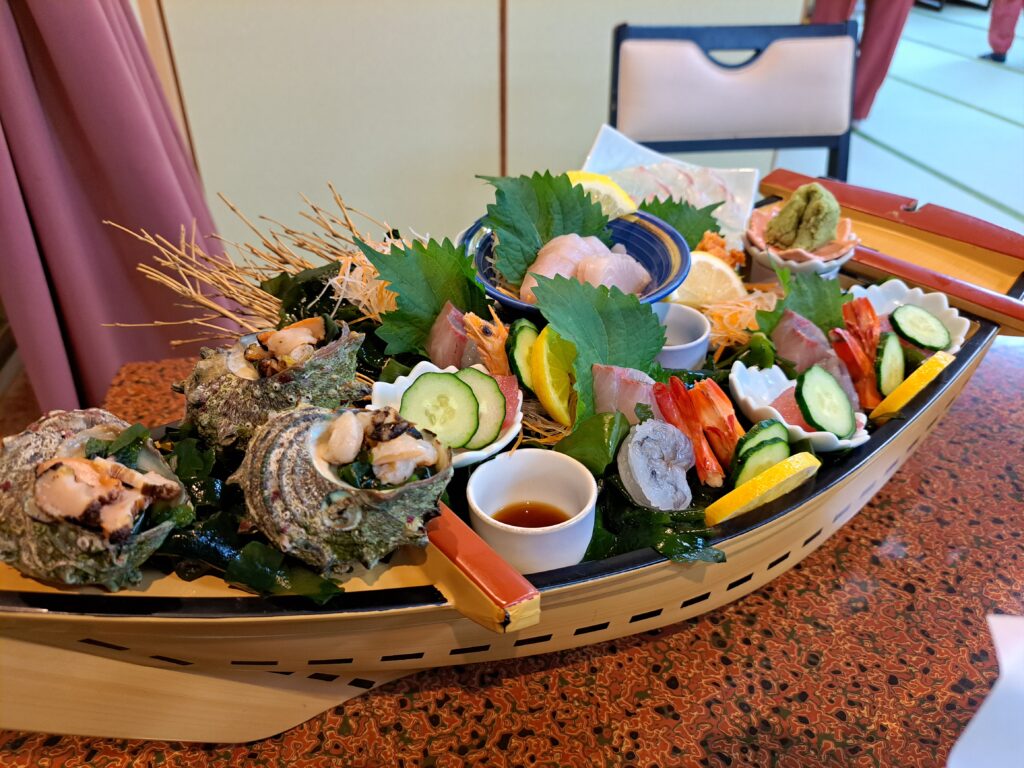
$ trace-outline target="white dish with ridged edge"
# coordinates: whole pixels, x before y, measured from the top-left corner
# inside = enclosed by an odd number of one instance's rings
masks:
[[[787,378],[781,368],[776,366],[763,370],[756,367],[747,367],[738,360],[730,370],[729,382],[732,395],[748,419],[755,423],[765,419],[775,419],[786,425],[790,442],[808,440],[816,452],[829,452],[858,447],[868,441],[869,435],[866,430],[867,417],[861,412],[855,412],[857,429],[850,438],[842,439],[829,432],[808,431],[799,426],[788,423],[771,403],[786,390],[795,386],[795,382]]]
[[[441,368],[428,361],[422,361],[412,368],[408,375],[397,377],[393,383],[379,382],[373,383],[370,409],[378,409],[390,406],[397,410],[400,408],[403,394],[419,376],[425,373],[454,373],[460,370],[453,366]],[[477,450],[457,449],[453,450],[453,467],[459,468],[476,464],[494,455],[511,443],[521,430],[523,416],[522,412],[523,396],[521,388],[519,394],[519,401],[515,416],[511,424],[500,432],[496,440],[483,448]]]
[[[939,319],[949,332],[951,341],[950,345],[945,351],[953,355],[959,350],[965,339],[970,326],[969,321],[960,315],[957,309],[950,306],[946,295],[941,293],[928,293],[919,288],[910,288],[902,280],[892,279],[879,284],[867,286],[854,285],[849,292],[856,298],[866,297],[878,315],[887,315],[902,305],[913,305],[926,310]]]

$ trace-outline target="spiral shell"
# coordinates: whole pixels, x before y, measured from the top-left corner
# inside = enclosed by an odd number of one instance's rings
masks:
[[[87,438],[111,439],[131,425],[106,411],[99,409],[49,412],[19,434],[3,438],[0,450],[0,558],[28,576],[69,585],[101,585],[113,591],[141,580],[140,566],[158,549],[174,525],[169,521],[137,533],[133,532],[121,541],[110,541],[99,532],[64,522],[49,520],[37,507],[34,494],[35,469],[41,462],[58,457],[80,456]],[[150,441],[140,454],[139,465],[179,482]]]
[[[366,394],[366,387],[356,382],[356,354],[365,336],[343,327],[339,338],[317,350],[304,362],[265,378],[246,374],[241,353],[250,337],[244,337],[234,345],[217,349],[203,348],[200,353],[201,358],[190,376],[173,387],[186,395],[186,419],[195,425],[200,435],[211,445],[220,449],[231,447],[244,448],[256,428],[265,422],[271,412],[287,410],[303,404],[331,408],[346,404]]]
[[[229,481],[242,485],[249,517],[277,548],[319,569],[327,577],[339,577],[350,572],[358,564],[370,568],[401,545],[426,546],[425,522],[437,515],[437,502],[453,473],[449,451],[445,448],[435,475],[388,490],[359,489],[342,482],[316,454],[317,440],[337,413],[323,408],[303,407],[273,416],[252,435],[243,463]]]

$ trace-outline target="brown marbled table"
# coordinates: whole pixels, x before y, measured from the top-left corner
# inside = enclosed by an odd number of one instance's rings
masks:
[[[171,744],[0,732],[0,766],[256,765],[433,766],[489,765],[560,766],[940,766],[998,675],[985,614],[1024,611],[1024,343],[1000,338],[951,411],[916,453],[858,516],[802,563],[762,589],[721,610],[660,630],[557,654],[423,672],[398,680],[276,737],[248,745]],[[114,380],[105,405],[129,420],[158,425],[180,416],[181,403],[165,386],[188,371],[188,361],[127,365]]]

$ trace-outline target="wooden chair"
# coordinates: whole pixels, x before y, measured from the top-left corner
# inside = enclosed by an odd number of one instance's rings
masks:
[[[845,181],[847,177],[857,39],[856,21],[843,24],[825,25],[725,27],[617,26],[614,35],[609,123],[633,139],[657,151],[670,152],[825,147],[829,149],[828,176]],[[739,64],[725,64],[713,58],[711,51],[755,51],[750,58]]]

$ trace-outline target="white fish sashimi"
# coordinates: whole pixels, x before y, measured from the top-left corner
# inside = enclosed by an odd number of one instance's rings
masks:
[[[579,263],[584,258],[610,252],[597,237],[583,238],[576,234],[569,234],[554,238],[543,246],[538,253],[537,258],[529,268],[520,288],[520,299],[531,304],[537,303],[533,291],[537,284],[536,275],[550,278],[556,275],[561,275],[572,278]]]
[[[660,417],[653,391],[654,379],[639,370],[624,367],[596,364],[592,368],[594,388],[595,409],[596,413],[608,413],[621,412],[633,426],[639,421],[635,412],[637,404],[644,404],[651,407],[656,417]]]
[[[650,282],[651,277],[647,270],[634,259],[626,254],[613,251],[606,256],[593,256],[582,259],[577,267],[576,276],[579,281],[593,285],[615,286],[625,293],[639,294]]]
[[[561,275],[594,285],[614,286],[626,293],[638,294],[651,282],[651,276],[641,264],[627,254],[621,243],[610,249],[596,236],[581,237],[574,233],[554,238],[542,247],[535,261],[529,268],[520,288],[520,300],[533,304],[537,302],[533,291],[537,284],[536,276],[551,277]]]

